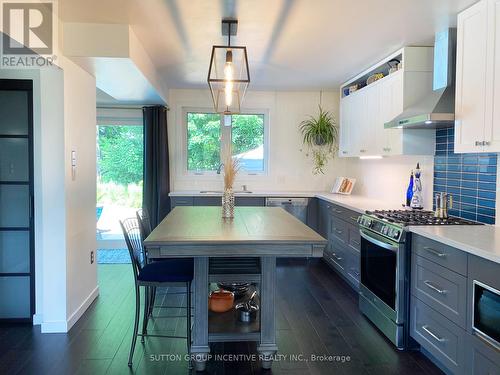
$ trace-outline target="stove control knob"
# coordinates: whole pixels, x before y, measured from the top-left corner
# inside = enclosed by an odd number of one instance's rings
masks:
[[[389,227],[384,234],[385,234],[391,237],[392,235],[393,229],[390,227]]]
[[[381,228],[383,229],[381,230],[382,234],[387,235],[389,228],[385,226]]]
[[[400,231],[399,230],[395,230],[392,236],[394,239],[398,239],[400,235]]]

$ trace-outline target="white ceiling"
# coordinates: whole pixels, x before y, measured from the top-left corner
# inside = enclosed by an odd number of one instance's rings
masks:
[[[472,4],[477,0],[122,0],[61,0],[60,18],[68,22],[130,23],[147,52],[169,88],[205,88],[210,54],[212,45],[227,43],[220,30],[220,22],[223,17],[235,17],[239,20],[238,35],[231,44],[247,45],[249,57],[251,80],[249,89],[294,90],[309,90],[335,88],[348,79],[404,45],[432,45],[435,32],[450,26],[455,26],[457,13]]]

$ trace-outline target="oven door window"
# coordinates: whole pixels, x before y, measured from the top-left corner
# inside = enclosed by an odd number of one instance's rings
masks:
[[[500,295],[496,290],[474,280],[474,329],[486,335],[500,346]]]
[[[396,289],[396,275],[397,255],[396,251],[384,248],[363,238],[361,239],[361,283],[366,287],[390,307],[395,311]]]

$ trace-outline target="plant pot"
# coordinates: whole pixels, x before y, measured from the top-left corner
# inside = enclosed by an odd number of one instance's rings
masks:
[[[321,146],[325,145],[326,142],[325,141],[323,137],[324,136],[319,135],[316,135],[314,141],[315,144],[319,146]]]
[[[235,199],[233,190],[230,188],[226,189],[225,188],[222,198],[222,217],[225,218],[232,218],[234,217],[234,213]]]

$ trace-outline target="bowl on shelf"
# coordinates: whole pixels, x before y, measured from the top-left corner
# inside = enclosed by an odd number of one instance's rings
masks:
[[[208,304],[209,310],[215,312],[219,312],[219,313],[228,311],[233,308],[234,300],[234,293],[232,292],[221,289],[210,292]]]

